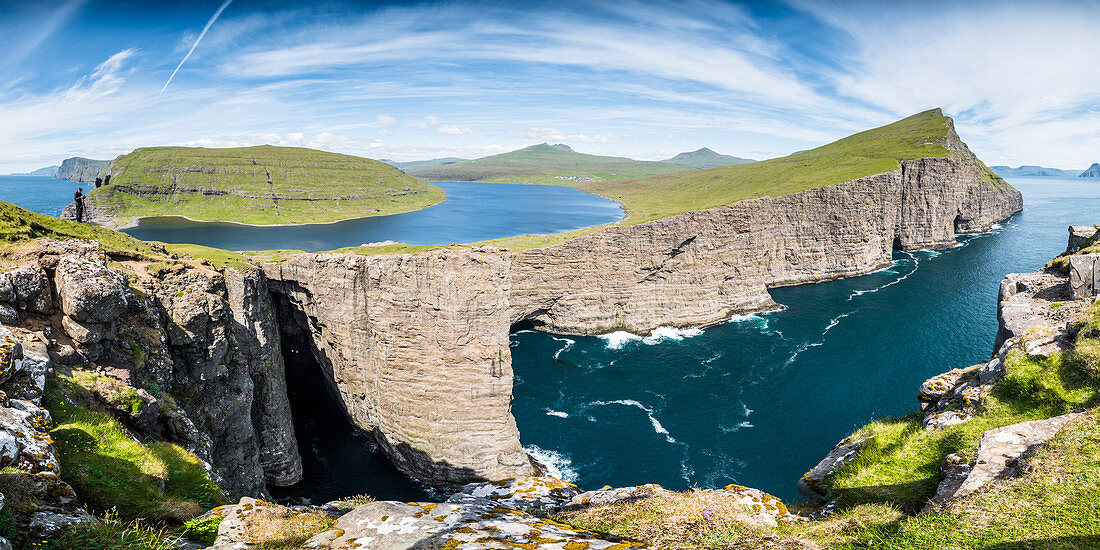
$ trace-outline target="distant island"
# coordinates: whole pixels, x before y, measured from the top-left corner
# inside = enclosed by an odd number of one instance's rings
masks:
[[[453,157],[440,158],[418,161],[399,162],[387,159],[379,159],[380,161],[396,167],[404,171],[409,172],[422,169],[431,168],[453,164],[470,160],[468,159]]]
[[[31,172],[19,173],[13,173],[9,175],[13,176],[47,177],[54,177],[60,166],[55,165],[37,169]]]
[[[1079,177],[1086,177],[1093,178],[1100,177],[1100,163],[1093,163],[1090,167],[1079,175]]]
[[[91,191],[87,199],[88,219],[100,225],[116,227],[146,216],[177,215],[200,221],[229,221],[248,224],[273,224],[325,223],[365,216],[398,213],[424,208],[445,200],[445,193],[442,189],[376,160],[309,149],[266,145],[240,148],[152,147],[138,149],[111,162],[107,171],[111,176],[110,184]]]
[[[743,164],[751,163],[756,161],[752,159],[748,159],[729,155],[720,154],[706,147],[694,151],[681,153],[669,159],[660,162],[684,166],[688,166],[700,169],[704,169]]]
[[[1082,174],[1077,170],[1068,170],[1031,165],[1022,165],[1016,168],[1006,166],[990,166],[992,170],[1002,177],[1073,177]]]
[[[621,157],[603,156],[578,153],[566,145],[542,143],[514,151],[472,160],[425,168],[409,169],[411,174],[433,181],[460,181],[537,184],[557,184],[613,180],[673,173],[695,169],[691,167],[660,162],[642,161]]]

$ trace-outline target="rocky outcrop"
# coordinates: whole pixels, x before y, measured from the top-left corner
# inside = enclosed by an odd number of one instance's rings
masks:
[[[986,431],[982,437],[974,461],[966,461],[964,456],[954,454],[946,457],[941,467],[942,480],[926,509],[946,505],[949,501],[971,494],[995,480],[1017,476],[1022,459],[1034,449],[1050,440],[1069,422],[1081,416],[1081,412],[1015,424]]]
[[[802,475],[796,483],[796,487],[802,497],[812,506],[820,506],[826,502],[827,490],[824,484],[825,479],[856,458],[859,451],[867,441],[867,438],[857,439],[850,437],[842,440],[813,468]]]
[[[1071,225],[1069,228],[1069,235],[1066,252],[1070,254],[1074,253],[1081,249],[1083,244],[1097,234],[1098,230],[1098,226],[1086,225]]]
[[[1100,178],[1100,163],[1093,163],[1091,166],[1080,174],[1079,177]]]
[[[53,362],[102,371],[105,381],[94,385],[105,408],[119,392],[138,398],[125,410],[114,411],[121,421],[144,438],[169,440],[180,444],[211,464],[224,489],[233,496],[264,494],[266,483],[291,484],[301,479],[301,468],[287,396],[274,309],[261,271],[221,273],[198,266],[178,263],[150,271],[147,264],[118,257],[123,263],[110,264],[102,246],[90,241],[41,239],[20,249],[17,266],[0,274],[0,314],[6,306],[20,339],[34,348],[22,370],[9,374],[10,397],[41,397],[41,389]]]

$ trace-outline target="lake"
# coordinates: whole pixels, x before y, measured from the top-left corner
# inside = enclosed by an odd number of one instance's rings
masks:
[[[437,245],[474,242],[526,234],[548,234],[615,222],[625,215],[617,202],[568,187],[545,185],[517,185],[486,183],[447,182],[435,184],[446,190],[448,200],[424,209],[400,214],[367,217],[327,224],[313,224],[290,226],[254,226],[217,222],[195,222],[179,217],[143,218],[137,226],[123,231],[139,239],[178,243],[185,242],[232,250],[294,249],[314,252],[389,240],[413,245]]]

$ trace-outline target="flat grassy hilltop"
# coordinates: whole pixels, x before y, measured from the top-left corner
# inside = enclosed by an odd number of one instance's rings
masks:
[[[353,156],[301,148],[258,146],[242,148],[217,148],[159,147],[141,148],[116,160],[111,166],[112,184],[95,190],[90,194],[89,202],[112,213],[115,220],[121,223],[140,216],[179,215],[198,220],[220,220],[254,224],[284,224],[329,222],[370,215],[390,214],[420,209],[442,201],[446,195],[443,190],[382,162]]]
[[[692,170],[689,166],[673,165],[659,162],[641,161],[620,157],[601,156],[578,153],[563,144],[552,145],[544,143],[515,151],[468,161],[410,170],[412,174],[434,181],[459,181],[565,185],[576,186],[585,182],[624,179]]]
[[[731,204],[741,200],[794,193],[811,188],[838,184],[861,177],[891,171],[899,167],[901,161],[925,157],[949,157],[955,154],[946,147],[950,119],[934,108],[882,127],[864,131],[820,147],[785,157],[752,163],[628,180],[578,183],[576,187],[620,202],[628,212],[627,223],[639,223],[686,212]]]

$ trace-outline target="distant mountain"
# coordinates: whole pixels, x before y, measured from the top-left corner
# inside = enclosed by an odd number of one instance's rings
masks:
[[[9,175],[16,176],[50,177],[54,177],[55,173],[60,167],[56,165],[42,168],[26,173],[13,173]]]
[[[1082,172],[1077,176],[1084,178],[1100,178],[1100,162],[1093,162],[1089,169]]]
[[[418,161],[401,162],[385,159],[380,159],[380,161],[391,165],[407,172],[422,169],[448,165],[471,160],[455,157],[448,157]]]
[[[514,151],[473,160],[433,167],[410,170],[411,174],[433,181],[459,181],[552,184],[564,184],[630,178],[692,170],[692,167],[657,162],[641,161],[620,157],[602,156],[577,153],[566,145],[542,143]]]
[[[1016,168],[1012,168],[1008,166],[991,166],[990,168],[998,175],[1002,177],[1052,177],[1075,176],[1080,173],[1075,170],[1067,170],[1030,165],[1022,165]]]
[[[755,162],[755,160],[720,154],[706,147],[694,151],[681,153],[667,160],[661,161],[665,163],[704,169],[726,166],[744,164]]]
[[[53,176],[58,179],[66,179],[72,182],[83,183],[93,183],[95,178],[104,176],[107,172],[108,168],[112,161],[108,160],[97,160],[80,157],[66,158]]]

